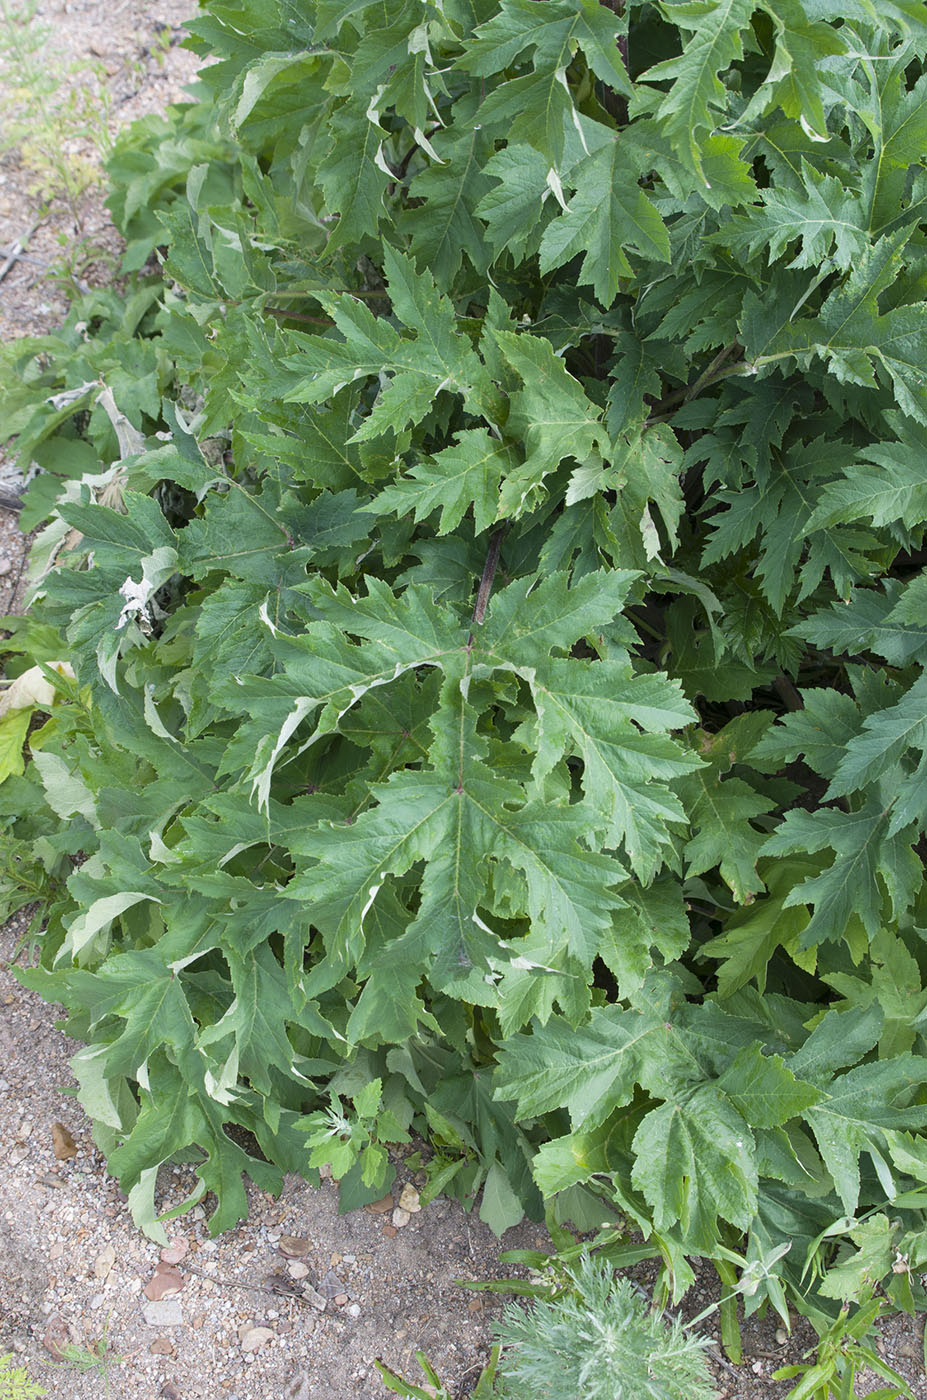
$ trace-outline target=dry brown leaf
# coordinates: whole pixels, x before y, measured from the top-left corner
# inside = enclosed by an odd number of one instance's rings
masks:
[[[189,1243],[186,1238],[179,1237],[170,1241],[160,1252],[160,1261],[170,1265],[176,1265],[189,1253]]]
[[[311,1253],[311,1243],[307,1238],[284,1235],[279,1238],[277,1247],[280,1254],[287,1258],[299,1258]]]
[[[70,1329],[64,1317],[59,1314],[53,1314],[48,1320],[43,1336],[43,1345],[55,1359],[60,1360],[64,1358],[64,1348],[71,1344],[72,1340]]]
[[[160,1301],[173,1296],[180,1292],[187,1281],[185,1276],[173,1265],[159,1263],[153,1276],[143,1289],[144,1295],[152,1301]]]
[[[364,1208],[366,1212],[377,1215],[389,1213],[393,1210],[395,1203],[392,1195],[389,1194],[376,1201],[367,1204]]]
[[[62,1122],[54,1122],[51,1130],[54,1155],[59,1160],[68,1160],[78,1155],[78,1150],[72,1134]]]
[[[286,1296],[303,1296],[303,1289],[298,1283],[285,1275],[273,1273],[264,1277],[264,1284],[274,1292]]]

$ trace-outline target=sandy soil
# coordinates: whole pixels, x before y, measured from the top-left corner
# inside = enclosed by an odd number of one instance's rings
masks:
[[[455,1203],[437,1200],[396,1230],[388,1213],[337,1214],[337,1193],[331,1182],[316,1190],[294,1177],[277,1202],[252,1188],[250,1220],[215,1242],[208,1238],[201,1206],[177,1223],[173,1234],[189,1248],[180,1265],[182,1290],[153,1306],[144,1293],[158,1263],[159,1249],[137,1231],[74,1099],[68,1059],[77,1047],[55,1027],[55,1010],[21,987],[7,970],[24,923],[20,918],[0,931],[0,1353],[13,1349],[55,1400],[189,1400],[346,1400],[387,1395],[372,1365],[375,1356],[419,1381],[415,1349],[424,1348],[455,1396],[469,1396],[488,1351],[499,1299],[459,1289],[455,1280],[508,1276],[493,1234]],[[48,59],[64,69],[81,58],[104,64],[117,125],[178,100],[197,69],[195,56],[177,47],[189,0],[69,0],[44,0],[37,17],[55,26]],[[83,239],[105,251],[80,274],[90,284],[106,280],[119,246],[97,190],[80,207],[80,228],[61,206],[38,218],[27,171],[10,155],[0,161],[0,268],[18,239],[27,246],[0,282],[0,333],[4,340],[51,330],[66,314],[68,285],[48,277],[60,259],[61,239]],[[812,1337],[800,1328],[786,1339],[773,1318],[747,1325],[743,1367],[713,1362],[720,1394],[726,1400],[774,1400],[789,1389],[769,1378],[778,1365],[799,1360]],[[887,1327],[879,1349],[908,1379],[918,1400],[927,1400],[920,1326],[901,1317]],[[0,614],[20,609],[25,544],[14,512],[0,510]],[[71,1343],[92,1351],[106,1338],[103,1366],[53,1368],[49,1345]],[[178,1167],[161,1174],[159,1199],[165,1208],[187,1193],[190,1169]],[[500,1247],[550,1247],[545,1231],[526,1223],[507,1233]],[[718,1295],[707,1270],[685,1306],[691,1317]],[[53,1125],[64,1124],[77,1153],[64,1161],[55,1156]],[[405,1182],[422,1182],[400,1164],[394,1196]],[[16,483],[0,461],[0,489]],[[857,1391],[861,1396],[880,1383],[872,1378]],[[301,1243],[282,1253],[288,1235]]]
[[[60,71],[63,84],[80,85],[80,64],[91,64],[105,79],[109,93],[109,124],[114,133],[145,113],[164,110],[173,101],[184,100],[184,86],[195,77],[199,61],[194,54],[179,47],[183,22],[196,7],[188,0],[114,0],[40,0],[34,21],[51,29],[46,61]],[[0,283],[0,337],[4,340],[28,334],[41,334],[58,326],[68,308],[68,281],[49,278],[62,260],[62,245],[79,243],[100,249],[101,256],[84,270],[81,279],[94,286],[106,280],[121,246],[104,207],[103,183],[81,200],[76,219],[60,199],[44,213],[30,191],[34,178],[13,153],[0,160],[0,266],[18,240],[26,243],[26,255],[18,260]],[[61,139],[75,158],[94,159],[94,150],[88,141],[64,132]],[[13,11],[25,7],[22,0],[12,0]]]

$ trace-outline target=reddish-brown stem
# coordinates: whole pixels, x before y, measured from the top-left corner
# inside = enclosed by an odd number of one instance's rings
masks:
[[[507,526],[503,523],[494,532],[491,538],[472,616],[472,623],[478,627],[484,620],[500,556],[502,542]]]

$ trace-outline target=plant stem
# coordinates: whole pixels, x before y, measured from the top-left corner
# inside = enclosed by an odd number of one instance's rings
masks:
[[[686,386],[667,395],[655,405],[653,411],[647,420],[648,426],[661,421],[668,415],[667,411],[680,403],[690,401],[712,384],[730,376],[754,373],[756,364],[740,361],[722,368],[717,368],[736,346],[732,345],[724,348],[701,376],[690,386]]]
[[[330,318],[312,316],[300,313],[295,313],[285,308],[279,307],[264,307],[265,313],[287,319],[319,325],[330,326],[334,324]]]
[[[483,622],[500,556],[502,542],[506,529],[505,522],[494,531],[491,539],[472,616],[473,625],[478,626]]]

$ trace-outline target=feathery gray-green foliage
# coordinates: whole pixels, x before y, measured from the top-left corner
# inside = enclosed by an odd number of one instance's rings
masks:
[[[586,1256],[573,1271],[573,1287],[553,1301],[532,1300],[527,1309],[509,1302],[494,1332],[503,1346],[499,1366],[503,1394],[511,1400],[557,1400],[568,1395],[582,1396],[586,1400],[713,1400],[716,1395],[701,1344],[677,1319],[669,1323],[652,1311],[627,1279],[616,1279],[608,1267]]]

